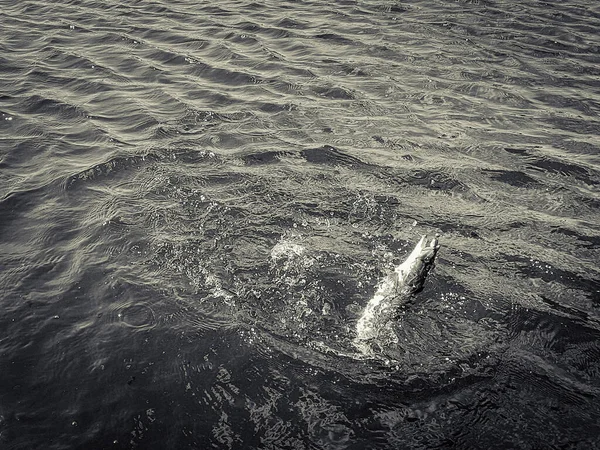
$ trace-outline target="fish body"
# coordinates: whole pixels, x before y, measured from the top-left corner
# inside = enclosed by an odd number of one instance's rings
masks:
[[[390,321],[394,318],[397,312],[397,308],[412,296],[422,290],[427,275],[433,266],[439,247],[437,236],[430,240],[424,235],[404,262],[398,266],[380,282],[374,296],[370,299],[356,325],[356,336],[354,342],[355,346],[365,354],[372,348],[373,344],[378,345],[382,334],[389,334]]]

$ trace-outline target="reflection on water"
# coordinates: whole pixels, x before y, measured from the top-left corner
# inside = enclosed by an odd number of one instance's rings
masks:
[[[600,8],[581,2],[446,1],[398,3],[366,1],[304,2],[100,2],[86,0],[48,4],[36,1],[4,4],[0,44],[0,356],[0,442],[7,448],[326,448],[595,448],[599,443],[600,316],[598,153]],[[381,279],[407,255],[420,235],[440,233],[441,250],[423,291],[402,305],[390,330],[398,340],[372,359],[360,356],[352,344],[357,320]]]

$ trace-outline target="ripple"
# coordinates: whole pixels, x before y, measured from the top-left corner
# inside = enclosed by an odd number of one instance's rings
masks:
[[[334,165],[347,165],[351,167],[366,167],[368,165],[359,159],[349,155],[329,145],[325,145],[324,147],[303,150],[299,153],[309,162],[317,164]]]
[[[494,170],[486,170],[487,173],[489,173],[491,178],[498,181],[508,184],[512,186],[521,187],[538,183],[535,179],[522,172],[518,171]]]
[[[0,243],[1,343],[8,369],[0,372],[0,442],[10,448],[90,448],[127,447],[195,448],[199,446],[270,448],[473,448],[594,447],[598,434],[599,329],[597,249],[600,244],[598,134],[600,9],[577,1],[549,2],[524,1],[394,2],[317,1],[128,2],[68,1],[60,5],[34,0],[4,4],[5,23],[0,29]],[[355,322],[380,280],[404,255],[418,234],[441,232],[440,258],[423,291],[400,307],[390,329],[391,341],[374,360],[358,357],[352,345]]]
[[[76,189],[79,183],[83,182],[100,180],[100,179],[113,176],[124,171],[137,168],[145,164],[150,163],[158,158],[156,155],[151,154],[140,156],[117,156],[108,161],[96,165],[74,175],[69,176],[64,182],[65,190]]]
[[[131,304],[123,306],[116,310],[116,314],[120,323],[128,327],[140,330],[143,329],[153,329],[156,325],[156,319],[155,314],[151,307],[142,303],[138,303],[136,304]]]

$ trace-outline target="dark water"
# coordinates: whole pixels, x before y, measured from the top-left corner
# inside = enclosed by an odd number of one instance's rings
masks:
[[[0,10],[0,443],[2,449],[372,449],[451,448],[588,449],[600,446],[600,118],[600,3],[589,1],[280,1],[3,1]],[[423,291],[400,311],[395,329],[400,342],[382,359],[357,358],[352,343],[356,321],[379,281],[422,235],[438,233],[443,248]]]

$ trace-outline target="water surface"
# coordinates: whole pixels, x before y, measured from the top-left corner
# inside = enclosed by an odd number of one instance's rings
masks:
[[[149,449],[263,449],[600,448],[600,393],[600,192],[600,6],[586,1],[296,1],[116,1],[4,2],[0,0],[0,443],[5,449]],[[394,331],[399,339],[378,358],[360,358],[352,344],[356,321],[383,276],[406,255],[422,234],[439,234],[442,247],[424,290],[400,309]]]

